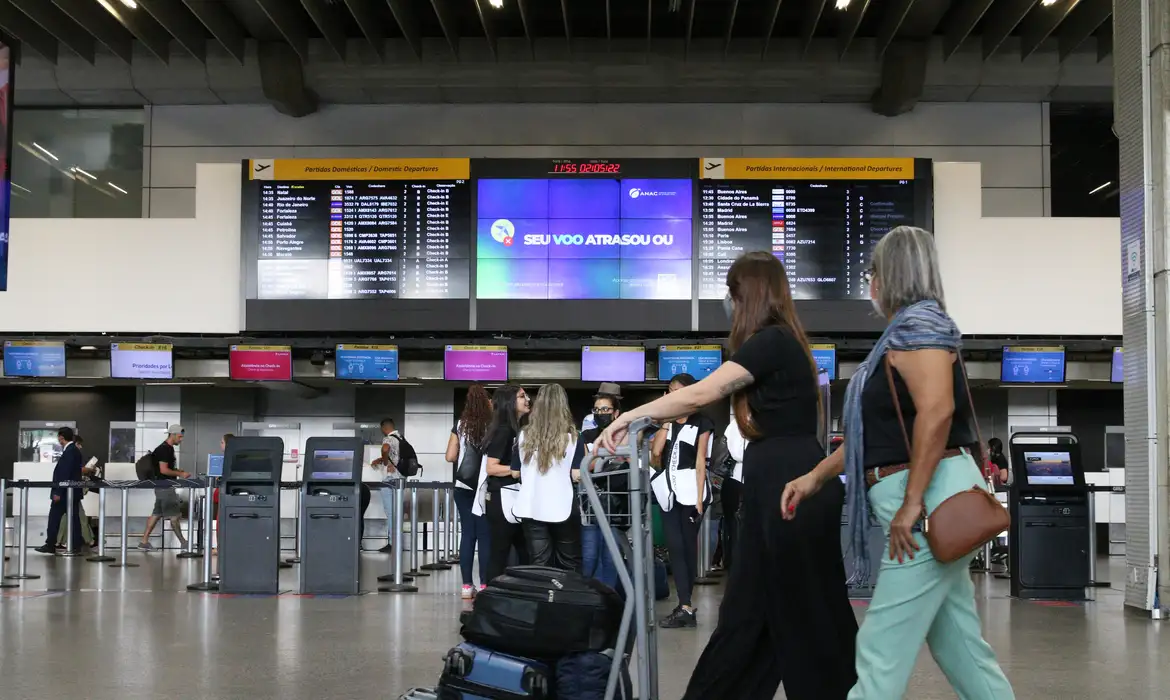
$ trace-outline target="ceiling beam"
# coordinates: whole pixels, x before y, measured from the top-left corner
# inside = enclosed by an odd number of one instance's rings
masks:
[[[303,16],[289,0],[254,0],[272,23],[287,43],[299,57],[302,64],[309,61],[309,41],[308,28]]]
[[[527,42],[529,46],[531,54],[535,59],[535,46],[533,29],[528,9],[528,4],[529,0],[517,0],[517,6]],[[608,37],[608,19],[609,7],[607,2],[607,39]]]
[[[881,58],[891,43],[897,35],[911,8],[916,0],[893,0],[886,7],[877,30],[876,45],[876,57]]]
[[[919,101],[924,90],[929,51],[929,39],[897,39],[883,55],[881,63],[881,82],[871,99],[871,108],[875,113],[889,117],[897,116],[911,111]]]
[[[59,46],[58,41],[53,35],[15,7],[7,0],[0,0],[0,27],[8,34],[22,43],[25,47],[33,49],[51,63],[56,65],[58,61],[58,54]]]
[[[1066,0],[1062,4],[1055,6],[1038,6],[1020,23],[1020,40],[1021,60],[1026,59],[1042,45],[1080,3],[1080,0]]]
[[[844,11],[845,15],[842,21],[837,40],[839,57],[844,57],[861,24],[872,0],[853,0]]]
[[[612,14],[610,0],[605,0],[606,30],[607,42],[612,40]]]
[[[1099,64],[1113,54],[1113,22],[1107,21],[1095,32],[1095,36],[1097,44],[1097,59]]]
[[[117,0],[99,0],[106,10],[153,54],[165,63],[169,63],[169,46],[172,37],[165,28],[147,11],[143,12],[138,8],[129,8]],[[205,48],[202,55],[193,54],[196,58],[205,63]],[[143,3],[143,9],[149,3]]]
[[[805,0],[805,7],[801,23],[800,39],[801,47],[801,55],[805,54],[812,42],[820,18],[824,10],[827,0]]]
[[[684,55],[684,60],[688,56],[693,32],[693,28],[695,16],[697,0],[687,0],[687,6],[685,22]]]
[[[43,0],[9,0],[13,6],[83,59],[91,64],[95,64],[95,39],[61,11]]]
[[[1038,4],[1039,0],[999,0],[988,13],[982,28],[982,46],[984,59],[990,58],[1032,9]]]
[[[449,7],[446,0],[430,0],[430,1],[440,25],[442,31],[454,56],[458,57],[458,46],[459,38],[457,25],[454,18],[450,14]]]
[[[970,35],[972,31],[992,5],[995,0],[961,0],[960,4],[954,9],[944,30],[943,49],[943,57],[944,61],[950,58]]]
[[[498,60],[497,45],[497,37],[490,20],[485,11],[483,4],[487,0],[473,0],[475,4],[475,8],[479,17],[482,28],[490,50],[494,59]]]
[[[738,8],[739,0],[730,0],[728,18],[723,52],[725,57],[729,50],[734,28]]]
[[[183,3],[223,48],[242,65],[245,61],[246,49],[246,38],[242,28],[236,19],[222,3],[211,0],[182,0]]]
[[[327,3],[323,0],[301,0],[301,4],[321,33],[325,40],[343,62],[345,61],[347,39],[341,17],[337,13],[337,5]]]
[[[647,18],[646,37],[647,41],[646,50],[648,54],[651,48],[652,36],[653,8],[653,0],[647,0]]]
[[[406,0],[387,0],[388,6],[406,41],[417,58],[422,59],[422,41],[420,25],[417,17]]]
[[[783,0],[775,0],[772,8],[767,16],[770,18],[765,27],[762,45],[761,58],[766,56],[771,38],[774,32]]]
[[[91,0],[52,0],[52,3],[117,56],[127,63],[131,63],[133,52],[133,37],[105,8]]]
[[[566,41],[568,45],[570,55],[572,51],[572,37],[570,16],[569,7],[569,0],[560,0],[560,4],[562,13],[563,23]]]
[[[1111,16],[1113,9],[1111,0],[1079,0],[1076,11],[1061,23],[1057,32],[1059,57],[1062,62],[1066,59],[1098,30]]]
[[[367,41],[381,61],[385,59],[385,35],[379,18],[372,5],[373,0],[343,0],[346,6],[354,18]]]
[[[185,50],[202,63],[206,63],[207,40],[204,30],[197,19],[185,8],[181,0],[138,0],[138,5],[157,21]]]

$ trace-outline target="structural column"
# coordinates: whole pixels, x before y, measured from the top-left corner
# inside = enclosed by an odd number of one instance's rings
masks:
[[[1115,127],[1120,147],[1121,223],[1125,396],[1127,553],[1125,604],[1130,607],[1153,612],[1158,618],[1170,605],[1170,530],[1167,520],[1170,509],[1170,389],[1167,370],[1170,363],[1170,243],[1167,239],[1167,120],[1170,116],[1170,52],[1170,8],[1164,0],[1114,0]]]

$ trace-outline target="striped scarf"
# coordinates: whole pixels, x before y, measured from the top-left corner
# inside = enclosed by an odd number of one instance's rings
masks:
[[[961,347],[961,334],[954,322],[936,301],[930,300],[915,303],[897,312],[865,360],[850,379],[844,406],[845,436],[846,510],[849,520],[849,547],[854,558],[854,573],[850,583],[867,580],[870,572],[869,554],[866,539],[870,516],[865,484],[863,393],[866,384],[873,372],[881,371],[881,363],[888,350],[909,351],[928,349],[942,349],[957,353]]]

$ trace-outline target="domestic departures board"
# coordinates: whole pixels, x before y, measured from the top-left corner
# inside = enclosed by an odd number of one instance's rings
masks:
[[[906,158],[859,159],[794,159],[715,158],[702,160],[700,171],[698,239],[699,299],[721,299],[726,291],[725,280],[728,269],[737,256],[750,251],[770,251],[784,262],[794,297],[803,300],[867,300],[870,294],[862,275],[869,266],[873,248],[885,233],[899,225],[929,226],[930,162]]]
[[[280,159],[246,161],[249,182],[244,194],[257,200],[243,205],[245,240],[254,240],[255,277],[254,300],[319,299],[468,299],[471,210],[468,159]]]

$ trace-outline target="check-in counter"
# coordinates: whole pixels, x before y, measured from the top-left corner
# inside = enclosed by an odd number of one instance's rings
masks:
[[[1113,556],[1121,556],[1125,555],[1126,519],[1125,492],[1093,492],[1096,524],[1108,524],[1109,554]],[[1125,487],[1125,470],[1121,467],[1099,472],[1086,472],[1086,482],[1095,487]]]

